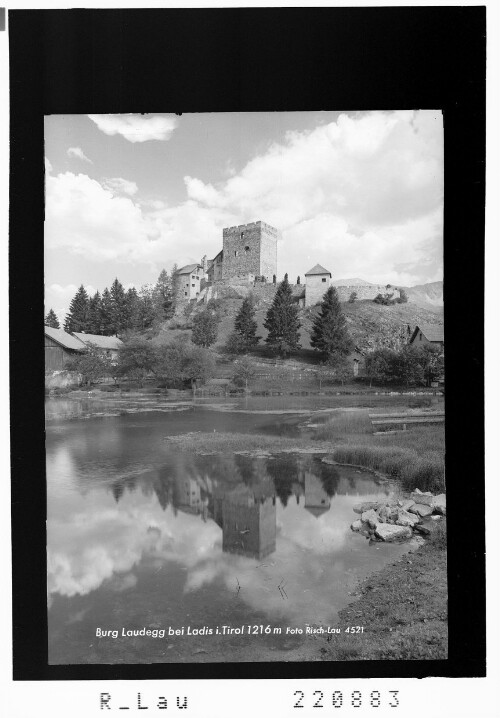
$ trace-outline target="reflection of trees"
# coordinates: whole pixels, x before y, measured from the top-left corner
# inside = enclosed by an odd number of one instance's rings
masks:
[[[324,463],[320,461],[315,461],[313,467],[313,471],[320,479],[324,490],[330,498],[337,493],[340,480],[340,475],[336,467]]]
[[[115,500],[118,503],[123,494],[125,490],[123,483],[119,481],[120,482],[114,482],[111,486],[112,493]]]
[[[235,455],[235,462],[242,479],[244,483],[248,485],[252,483],[254,472],[254,460],[249,457],[241,455]]]
[[[267,471],[272,478],[274,483],[275,490],[283,506],[286,507],[289,499],[293,492],[292,485],[299,477],[299,468],[297,458],[291,455],[286,455],[276,460],[271,460],[267,461]]]

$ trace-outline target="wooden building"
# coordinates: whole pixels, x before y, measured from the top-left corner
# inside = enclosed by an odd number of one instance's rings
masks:
[[[414,346],[419,347],[425,345],[430,345],[439,347],[440,349],[444,349],[444,329],[443,325],[437,325],[421,324],[416,326],[410,338],[409,343]]]
[[[79,339],[63,330],[45,326],[45,373],[64,370],[65,366],[67,360],[85,351],[86,347]]]
[[[114,363],[117,359],[119,350],[123,343],[117,336],[110,336],[98,335],[81,332],[74,332],[73,335],[85,345],[89,345],[91,344],[97,347]]]

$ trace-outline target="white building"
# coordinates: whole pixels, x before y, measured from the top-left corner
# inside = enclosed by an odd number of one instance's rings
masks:
[[[312,306],[322,301],[323,296],[330,286],[332,275],[330,272],[319,264],[317,264],[305,274],[306,283],[305,298],[305,306]]]

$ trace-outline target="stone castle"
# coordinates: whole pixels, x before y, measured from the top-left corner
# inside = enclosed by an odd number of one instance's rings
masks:
[[[176,294],[176,304],[178,309],[182,309],[190,303],[206,302],[210,299],[226,295],[231,292],[244,296],[251,291],[258,297],[273,299],[278,281],[277,246],[280,235],[279,230],[261,221],[257,221],[223,229],[223,248],[211,261],[205,255],[199,263],[187,265],[177,271]],[[306,307],[319,303],[332,281],[332,272],[317,264],[305,273],[305,284],[293,283],[293,279],[289,278],[293,294],[299,304]],[[388,287],[379,285],[336,286],[341,301],[347,301],[354,291],[359,299],[374,299],[379,293],[383,294],[389,291]],[[389,290],[397,298],[400,293],[395,287]]]

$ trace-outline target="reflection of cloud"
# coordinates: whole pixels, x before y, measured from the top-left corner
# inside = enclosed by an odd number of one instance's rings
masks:
[[[169,583],[169,571],[174,564],[187,570],[178,590],[186,595],[204,591],[209,586],[221,586],[221,601],[236,592],[239,584],[238,599],[255,611],[264,612],[275,619],[302,622],[305,616],[315,621],[328,620],[338,606],[337,591],[345,598],[345,584],[353,578],[352,571],[370,560],[366,553],[351,551],[347,539],[351,536],[352,504],[357,500],[355,496],[334,496],[330,511],[317,518],[305,511],[302,498],[300,506],[290,501],[286,509],[277,505],[277,523],[281,529],[277,539],[276,552],[261,560],[222,552],[222,531],[212,519],[204,523],[199,516],[179,511],[176,517],[170,505],[164,512],[155,495],[125,494],[117,505],[111,494],[90,489],[83,504],[81,496],[56,490],[49,500],[48,543],[48,603],[51,607],[53,593],[68,596],[83,595],[99,588],[105,581],[107,589],[119,592],[134,589],[137,580],[133,568],[142,561],[147,570],[157,572],[161,580]],[[288,599],[284,599],[277,586],[284,580]],[[182,601],[182,594],[174,593],[175,600]],[[349,562],[344,561],[349,549]]]
[[[113,576],[108,585],[109,589],[115,592],[122,592],[134,588],[137,584],[137,578],[135,574],[131,573],[126,574]]]
[[[213,555],[214,547],[220,539],[220,529],[213,522],[203,523],[200,517],[179,513],[176,519],[170,511],[163,513],[156,499],[152,497],[124,496],[119,505],[115,504],[112,496],[99,493],[89,495],[97,499],[86,502],[85,512],[71,512],[65,504],[56,508],[57,499],[53,497],[51,514],[58,517],[48,519],[48,593],[57,593],[68,596],[87,593],[98,588],[106,579],[110,579],[117,573],[127,573],[146,555],[154,556],[156,560],[173,561],[192,567]],[[124,590],[132,587],[132,578],[122,578],[116,590]]]

